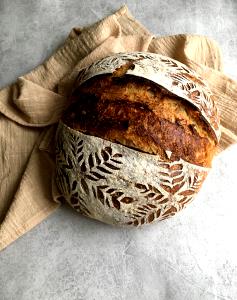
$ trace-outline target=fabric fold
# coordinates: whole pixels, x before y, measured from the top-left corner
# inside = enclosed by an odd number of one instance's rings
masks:
[[[49,196],[52,192],[51,180],[53,175],[54,165],[54,160],[50,159],[49,155],[38,149],[38,143],[34,149],[26,169],[23,175],[9,211],[7,213],[0,227],[0,250],[23,234],[46,218],[51,213],[60,205],[54,201],[50,201]],[[47,163],[48,167],[44,168]]]
[[[19,78],[18,81],[19,92],[16,98],[12,99],[14,104],[24,115],[25,122],[27,123],[22,125],[34,126],[38,127],[50,125],[56,123],[59,119],[64,108],[65,108],[66,98],[56,93],[42,87],[28,80],[23,78]]]
[[[222,71],[223,69],[222,55],[218,46],[216,42],[207,37],[203,36],[194,35],[178,34],[179,35],[174,35],[154,38],[149,46],[148,51],[168,56],[188,65],[190,60],[194,61],[198,64],[204,65],[217,70]]]

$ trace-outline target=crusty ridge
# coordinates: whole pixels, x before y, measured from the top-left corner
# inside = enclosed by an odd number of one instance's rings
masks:
[[[209,167],[215,152],[215,140],[209,127],[202,119],[200,113],[192,105],[176,96],[173,95],[166,90],[147,80],[137,77],[126,75],[124,77],[121,71],[116,74],[110,75],[99,75],[87,81],[76,89],[72,96],[73,101],[63,115],[63,122],[70,127],[88,134],[93,135],[122,144],[129,147],[152,154],[159,154],[163,160],[176,160],[181,158],[191,163],[206,167]]]

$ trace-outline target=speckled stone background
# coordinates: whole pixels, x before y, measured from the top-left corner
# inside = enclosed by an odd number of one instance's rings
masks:
[[[74,300],[92,300],[96,299],[111,300],[129,299],[148,300],[210,300],[218,299],[237,300],[237,247],[236,236],[237,220],[236,216],[237,204],[236,186],[237,180],[237,145],[215,158],[213,168],[201,192],[191,205],[172,219],[138,229],[121,229],[90,220],[80,216],[67,207],[63,207],[45,221],[0,253],[0,300],[32,300],[37,299]],[[44,60],[61,44],[72,27],[88,25],[111,13],[126,3],[134,16],[156,35],[183,33],[192,33],[208,35],[218,42],[223,51],[226,73],[237,80],[237,0],[211,0],[199,1],[177,0],[159,1],[155,0],[143,1],[107,1],[97,0],[93,1],[63,0],[0,0],[0,87],[10,83],[18,76],[32,69]]]

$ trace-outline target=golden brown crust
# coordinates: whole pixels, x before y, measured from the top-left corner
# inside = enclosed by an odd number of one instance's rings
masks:
[[[216,147],[214,138],[208,125],[203,121],[199,112],[192,105],[167,91],[156,84],[144,79],[127,75],[121,76],[121,73],[112,75],[103,75],[97,76],[89,80],[75,90],[72,97],[73,102],[66,111],[63,116],[63,122],[70,127],[80,131],[122,144],[129,147],[152,154],[159,154],[165,161],[169,158],[165,151],[168,150],[172,152],[170,159],[175,160],[181,158],[189,162],[206,167],[210,166]]]

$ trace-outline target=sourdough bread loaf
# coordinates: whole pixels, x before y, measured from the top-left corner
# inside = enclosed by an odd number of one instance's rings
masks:
[[[103,59],[82,70],[79,74],[73,89],[68,108],[65,110],[58,128],[56,140],[56,181],[62,194],[73,207],[83,214],[107,223],[122,225],[128,224],[137,226],[166,218],[176,213],[188,204],[198,191],[208,172],[220,138],[219,119],[213,96],[205,81],[186,66],[172,59],[156,54],[139,52],[117,54]]]

